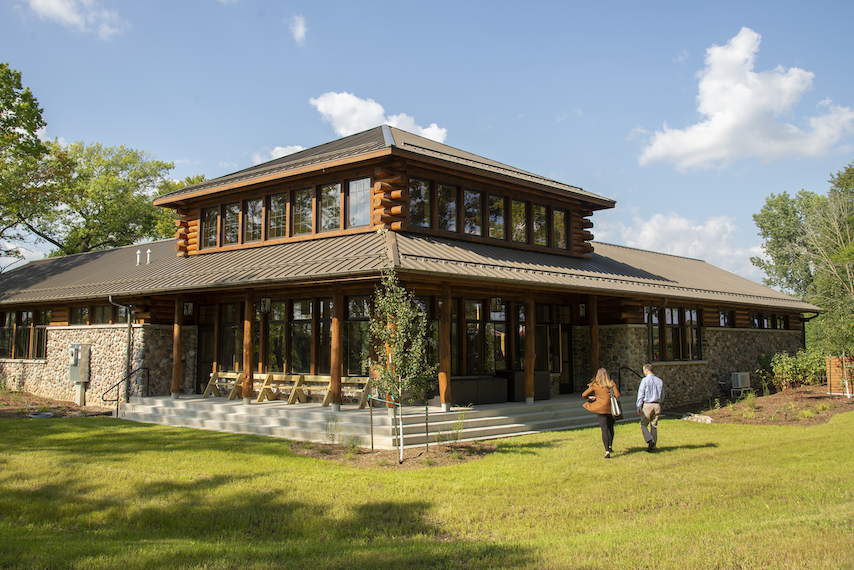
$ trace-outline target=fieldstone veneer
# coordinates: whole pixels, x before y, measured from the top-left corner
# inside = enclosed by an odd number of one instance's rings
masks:
[[[102,405],[101,394],[124,376],[127,346],[127,325],[105,325],[101,326],[53,327],[48,329],[48,358],[44,360],[0,360],[0,374],[9,390],[25,391],[61,400],[75,400],[75,385],[70,382],[68,350],[71,344],[91,344],[90,380],[86,390],[86,404]],[[655,371],[665,382],[665,409],[703,401],[719,394],[719,381],[729,384],[732,372],[750,372],[754,386],[759,388],[757,372],[760,356],[783,352],[794,353],[805,346],[801,331],[702,328],[703,361],[654,362]],[[171,387],[173,327],[164,325],[133,325],[132,369],[143,368],[148,372],[135,375],[130,383],[130,396],[169,395]],[[613,379],[621,382],[621,391],[628,395],[636,393],[641,378],[620,368],[624,366],[642,374],[642,365],[647,362],[647,328],[643,325],[608,325],[599,327],[600,343],[600,366],[609,370]],[[581,393],[592,378],[589,362],[590,348],[588,327],[576,326],[572,332],[572,373],[575,391]],[[184,326],[182,330],[182,378],[181,393],[194,393],[198,353],[198,330],[196,326]]]
[[[90,344],[90,380],[86,387],[85,400],[86,405],[104,405],[100,395],[124,377],[127,358],[127,325],[88,326],[49,327],[47,335],[47,358],[43,360],[0,360],[0,375],[5,381],[7,389],[28,392],[55,399],[73,401],[76,397],[76,388],[69,378],[70,362],[69,349],[72,344]],[[130,383],[130,396],[165,395],[170,393],[172,368],[172,327],[161,325],[133,325],[132,330],[132,369],[147,368],[133,376]],[[197,347],[197,327],[186,326],[182,331],[183,354],[182,393],[194,393]],[[124,400],[125,392],[123,387],[121,394]]]
[[[701,332],[702,338],[703,360],[687,361],[653,362],[654,372],[665,382],[665,398],[663,405],[665,409],[687,404],[700,402],[720,394],[719,381],[730,385],[732,372],[751,372],[752,386],[759,388],[759,378],[755,371],[759,368],[759,357],[782,352],[793,354],[804,347],[804,337],[802,331],[790,331],[720,328],[702,328]],[[600,366],[607,368],[615,381],[621,378],[621,390],[628,394],[636,394],[640,381],[639,377],[625,370],[620,373],[620,367],[627,367],[642,375],[642,366],[647,362],[647,330],[645,325],[614,325],[599,327],[600,343]],[[589,359],[589,349],[583,356],[582,367]],[[581,333],[581,327],[577,327],[575,333]],[[581,387],[590,381],[582,380]]]

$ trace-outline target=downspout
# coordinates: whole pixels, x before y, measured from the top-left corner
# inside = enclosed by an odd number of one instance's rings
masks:
[[[108,299],[111,304],[115,306],[125,308],[127,311],[127,329],[126,352],[125,375],[126,384],[125,385],[125,401],[129,403],[130,387],[130,380],[132,353],[132,332],[133,310],[132,305],[123,305],[113,301],[111,294]]]

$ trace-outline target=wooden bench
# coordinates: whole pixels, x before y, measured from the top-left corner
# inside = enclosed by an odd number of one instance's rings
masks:
[[[351,376],[351,377],[341,377],[341,394],[358,398],[359,402],[359,409],[365,408],[367,404],[367,399],[370,393],[371,387],[371,378],[367,377],[359,377]],[[328,406],[331,402],[331,390],[327,389],[322,406]]]
[[[290,388],[291,392],[288,398],[288,405],[297,402],[295,401],[306,402],[306,396],[300,387],[303,383],[305,379],[305,375],[298,374],[292,375],[277,373],[258,374],[259,381],[264,378],[256,401],[259,403],[266,401],[272,401],[277,399],[276,395],[273,391],[273,388],[280,389],[285,389]]]
[[[225,388],[230,388],[229,400],[236,399],[235,390],[238,385],[242,387],[243,377],[243,372],[215,372],[211,374],[210,379],[203,395],[204,398],[213,394],[218,397],[221,396],[220,387]]]

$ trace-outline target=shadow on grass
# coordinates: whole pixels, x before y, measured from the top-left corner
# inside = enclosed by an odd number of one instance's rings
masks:
[[[554,448],[560,445],[560,442],[554,441],[527,442],[523,443],[517,442],[518,438],[514,438],[517,439],[511,442],[502,441],[498,443],[495,452],[497,454],[535,454],[537,450]]]
[[[653,455],[671,452],[679,450],[691,450],[715,448],[719,447],[719,444],[715,443],[706,443],[702,444],[675,445],[669,446],[657,446],[652,452],[648,452],[647,446],[630,447],[625,450],[620,452],[620,455],[627,455],[637,453],[647,453]]]
[[[232,480],[218,479],[171,487],[168,495],[161,484],[139,488],[139,495],[155,505],[134,509],[117,500],[89,501],[89,487],[69,481],[6,494],[0,501],[4,515],[0,521],[0,568],[62,568],[93,567],[132,570],[147,568],[413,568],[528,568],[539,558],[529,549],[519,546],[457,540],[430,521],[431,504],[417,501],[388,501],[359,504],[342,513],[329,513],[323,506],[304,501],[281,501],[275,492],[261,492],[247,497],[226,496],[217,501],[198,502],[201,488],[210,493],[225,493]]]
[[[119,568],[129,570],[148,568],[497,568],[520,568],[533,566],[540,559],[535,550],[519,546],[461,540],[435,522],[433,503],[402,496],[397,500],[370,501],[369,490],[355,488],[342,478],[334,478],[334,484],[292,480],[284,472],[274,488],[258,488],[256,481],[278,474],[261,472],[221,473],[190,479],[180,474],[125,474],[125,467],[112,469],[120,480],[107,482],[90,479],[86,463],[127,461],[130,455],[147,451],[197,453],[226,450],[245,455],[248,462],[254,454],[286,454],[288,449],[257,438],[204,432],[204,438],[178,430],[87,421],[51,424],[18,423],[11,437],[0,443],[0,451],[25,458],[0,474],[0,568]],[[58,473],[31,477],[26,469],[26,453],[59,455]],[[347,500],[311,500],[322,484],[328,485],[327,497],[349,495]]]

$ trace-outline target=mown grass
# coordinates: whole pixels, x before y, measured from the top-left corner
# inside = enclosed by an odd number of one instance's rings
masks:
[[[660,452],[645,454],[637,424],[617,425],[614,459],[602,460],[599,428],[535,435],[499,441],[497,452],[480,460],[454,466],[401,471],[390,469],[357,470],[344,464],[300,457],[282,440],[120,422],[106,418],[3,421],[0,442],[0,568],[119,568],[125,570],[152,568],[242,569],[295,568],[811,568],[854,568],[854,413],[836,415],[828,424],[808,428],[703,424],[674,420],[660,421]]]

